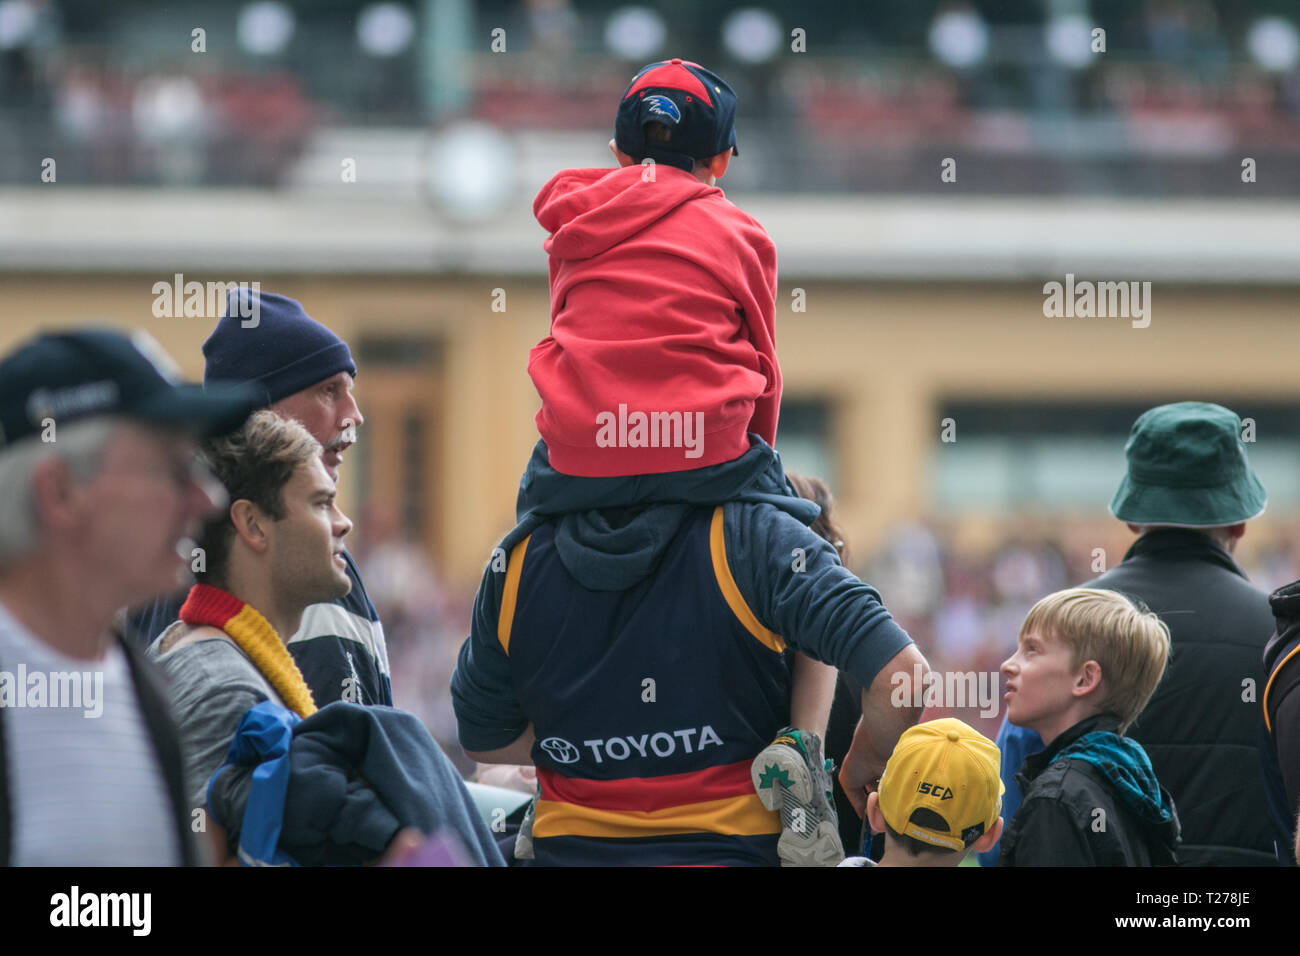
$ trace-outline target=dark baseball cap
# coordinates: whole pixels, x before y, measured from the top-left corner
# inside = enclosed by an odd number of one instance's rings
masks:
[[[638,71],[623,95],[616,115],[615,142],[618,148],[639,162],[646,158],[689,171],[693,170],[695,160],[711,157],[729,151],[738,156],[734,123],[737,98],[730,86],[717,75],[695,63],[675,58],[650,64]],[[651,122],[662,123],[671,130],[671,141],[666,143],[646,140],[645,125]]]
[[[150,335],[140,330],[130,335],[107,329],[79,329],[39,335],[0,360],[0,450],[43,431],[45,418],[61,424],[92,416],[117,415],[152,424],[184,428],[204,437],[224,434],[240,426],[260,404],[261,390],[249,385],[202,386],[180,382],[174,362]]]

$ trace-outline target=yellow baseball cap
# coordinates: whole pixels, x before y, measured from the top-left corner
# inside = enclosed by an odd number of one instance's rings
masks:
[[[890,828],[897,833],[955,851],[966,849],[993,826],[1001,811],[1004,787],[1000,778],[1001,756],[996,744],[956,718],[943,718],[916,725],[902,734],[886,766],[877,792],[880,810]]]

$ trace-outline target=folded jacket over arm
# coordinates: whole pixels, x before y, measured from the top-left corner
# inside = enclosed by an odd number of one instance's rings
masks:
[[[491,832],[479,814],[457,770],[415,715],[387,707],[366,707],[337,701],[292,726],[292,742],[288,750],[288,782],[280,811],[278,848],[303,865],[361,864],[380,857],[400,828],[414,827],[427,834],[440,831],[453,833],[475,865],[505,866]],[[251,768],[226,764],[215,777],[209,793],[210,807],[218,822],[239,821],[243,830],[253,826],[264,832],[268,822],[249,815],[267,812],[250,791],[256,791],[259,773],[249,782]]]

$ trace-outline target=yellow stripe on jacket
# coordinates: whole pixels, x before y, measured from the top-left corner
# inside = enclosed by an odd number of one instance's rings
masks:
[[[728,835],[755,835],[781,832],[780,815],[764,808],[759,797],[755,794],[675,807],[654,811],[619,811],[601,810],[557,801],[537,800],[532,834],[538,838],[573,836],[612,838],[648,837],[674,834],[706,832]]]
[[[728,606],[739,621],[755,638],[775,652],[782,653],[787,645],[782,638],[762,625],[749,607],[736,584],[728,565],[725,546],[723,506],[716,506],[713,516],[710,531],[710,547],[714,571],[722,594]]]

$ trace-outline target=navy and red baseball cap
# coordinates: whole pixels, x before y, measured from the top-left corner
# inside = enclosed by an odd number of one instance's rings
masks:
[[[736,94],[724,80],[698,64],[676,58],[651,64],[639,70],[621,99],[615,122],[615,143],[619,149],[639,162],[648,157],[656,161],[692,172],[695,161],[730,151],[738,156],[734,123],[737,100]],[[645,134],[645,125],[652,122],[662,123],[670,129],[670,142],[650,141]]]

